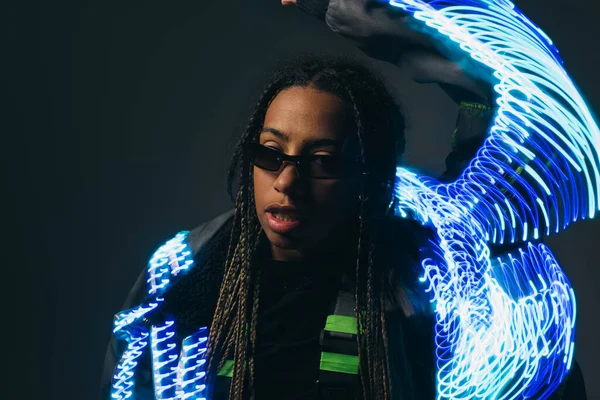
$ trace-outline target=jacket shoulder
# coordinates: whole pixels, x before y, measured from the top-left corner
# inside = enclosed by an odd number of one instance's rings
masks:
[[[173,285],[174,281],[188,272],[195,267],[195,259],[197,255],[215,235],[233,216],[233,210],[230,210],[202,224],[191,231],[182,231],[159,248],[153,255],[148,263],[147,272],[147,287],[149,296],[164,294],[168,287]]]
[[[201,248],[230,220],[233,216],[235,210],[230,210],[202,224],[188,233],[187,240],[189,245],[194,255],[196,255]]]
[[[171,260],[179,258],[178,262],[179,266],[176,270],[178,275],[184,259],[188,262],[188,269],[194,268],[194,260],[198,254],[217,233],[223,227],[230,221],[233,215],[233,210],[230,210],[208,221],[203,223],[190,231],[183,231],[177,234],[156,250],[150,259],[147,265],[141,272],[127,297],[122,309],[126,310],[136,306],[144,302],[150,296],[157,293],[160,285],[165,282],[164,289],[172,283],[171,275],[172,271],[169,265],[159,265],[161,262],[166,264]],[[162,267],[167,267],[170,271],[165,270],[161,272]]]

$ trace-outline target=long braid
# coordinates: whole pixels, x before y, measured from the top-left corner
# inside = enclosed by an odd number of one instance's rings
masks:
[[[248,226],[252,221],[247,221],[247,235],[251,240],[246,249],[245,260],[242,264],[247,266],[241,270],[240,279],[243,285],[239,295],[239,302],[237,330],[238,335],[235,343],[234,352],[235,367],[231,385],[230,398],[237,400],[242,400],[245,392],[245,387],[246,378],[249,377],[248,386],[249,391],[253,392],[254,374],[254,370],[253,355],[255,348],[259,288],[258,284],[252,281],[259,282],[260,276],[260,271],[252,263],[253,257],[257,250],[259,233],[257,231],[256,226]],[[248,327],[248,305],[250,297],[250,290],[252,285],[254,285],[252,311],[252,318]],[[251,275],[253,271],[256,271],[255,278]],[[249,233],[254,230],[254,234]]]
[[[356,328],[359,333],[357,336],[357,346],[359,355],[364,353],[362,343],[362,339],[364,336],[364,325],[360,322],[364,320],[362,317],[363,311],[363,301],[364,291],[361,289],[360,284],[363,280],[361,274],[362,270],[361,266],[362,244],[364,228],[363,211],[364,202],[361,200],[359,211],[359,225],[358,242],[357,259],[355,275],[355,308],[357,316]],[[359,357],[359,372],[363,394],[363,399],[365,400],[369,399],[367,392],[370,388],[368,371],[364,368],[366,360],[367,369],[369,364],[369,361]]]
[[[368,259],[366,275],[366,292],[359,290],[361,282],[364,282],[364,277],[360,272],[362,260],[363,236],[365,233],[365,223],[368,217],[366,204],[368,200],[365,193],[365,177],[364,175],[360,190],[360,229],[357,260],[357,277],[356,281],[357,291],[357,324],[362,327],[362,333],[359,333],[357,340],[359,347],[359,356],[362,354],[366,355],[366,373],[361,371],[361,379],[363,383],[363,393],[365,400],[375,397],[374,389],[377,384],[373,381],[376,374],[374,366],[374,358],[373,349],[375,348],[374,337],[372,330],[372,317],[374,310],[372,299],[372,268],[371,259],[372,245],[368,245]],[[352,89],[346,88],[349,99],[352,105],[358,140],[361,151],[361,157],[364,166],[368,161],[365,156],[365,148],[361,112],[358,106],[356,97]],[[364,337],[366,348],[363,350],[360,345],[361,340],[360,336]]]
[[[249,179],[249,184],[247,188],[245,207],[242,220],[242,236],[240,240],[243,244],[241,268],[239,277],[241,290],[238,293],[238,306],[236,318],[236,325],[237,333],[234,348],[234,373],[231,384],[230,393],[230,399],[242,400],[244,393],[246,377],[254,374],[247,367],[253,368],[253,363],[247,366],[246,362],[248,358],[248,332],[250,327],[247,326],[248,316],[248,305],[250,288],[252,280],[252,259],[257,248],[259,235],[256,223],[253,223],[255,219],[254,208],[252,179]],[[251,177],[251,171],[247,172]]]
[[[378,226],[373,220],[381,216],[377,214],[379,204],[375,202],[380,199],[371,199],[365,194],[372,188],[369,184],[371,176],[367,175],[363,177],[360,198],[360,227],[356,273],[356,295],[357,325],[363,328],[361,335],[364,339],[366,348],[362,349],[362,338],[357,338],[359,354],[366,356],[366,371],[360,370],[364,399],[391,399],[391,391],[387,389],[391,384],[387,359],[388,355],[387,332],[385,325],[385,312],[382,300],[383,296],[375,293],[382,294],[384,289],[383,280],[375,276],[381,274],[375,267],[375,233],[373,229],[365,229],[365,225],[372,227]],[[362,114],[358,101],[358,97],[350,87],[346,87],[346,91],[353,108],[354,117],[363,164],[368,164],[370,160],[366,156],[365,146],[366,147]],[[361,273],[362,251],[363,246],[368,247],[366,274]],[[387,198],[388,193],[383,193],[383,199]],[[368,244],[364,244],[364,236],[366,236]],[[361,285],[361,281],[366,280],[366,285]],[[356,81],[357,77],[351,76],[352,80]],[[361,288],[364,294],[359,293]],[[363,361],[359,365],[364,366]],[[369,204],[375,201],[374,205]]]
[[[253,274],[249,282],[253,289],[252,296],[252,306],[249,330],[249,339],[250,345],[248,351],[248,375],[249,379],[248,383],[248,387],[251,399],[254,399],[255,369],[254,357],[256,352],[259,298],[260,291],[261,269],[253,265],[252,270]],[[257,221],[253,228],[254,232],[253,238],[254,238],[252,257],[257,252],[260,244],[262,228]],[[254,196],[250,196],[249,202],[251,211],[255,209]],[[253,194],[254,188],[253,179],[250,179],[250,190]]]
[[[391,274],[392,276],[391,269],[387,280],[382,274],[381,284],[380,301],[382,307],[380,315],[381,321],[383,341],[384,351],[384,367],[385,371],[384,372],[385,376],[389,376],[391,372],[390,370],[390,366],[389,347],[387,329],[385,303],[385,295],[388,288],[383,288],[387,283],[391,282]],[[393,399],[393,390],[392,383],[391,379],[385,379],[383,383],[384,383],[384,399]]]
[[[218,369],[222,368],[232,344],[232,333],[235,331],[235,314],[228,311],[236,307],[237,297],[235,294],[240,290],[241,282],[239,278],[239,274],[242,263],[240,262],[245,243],[237,240],[240,236],[244,236],[243,232],[246,207],[247,189],[241,184],[237,197],[236,206],[234,214],[234,225],[230,241],[227,261],[218,299],[209,335],[208,358],[208,370],[213,372],[214,358],[219,352],[221,357],[218,363]],[[223,340],[225,343],[225,352],[218,351],[223,347]],[[231,253],[232,244],[235,243],[235,248]],[[233,326],[233,332],[231,328]]]
[[[243,223],[247,193],[246,185],[241,185],[237,197],[236,206],[234,214],[234,226],[230,240],[229,249],[231,249],[233,243],[236,243],[233,253],[228,254],[227,263],[216,308],[211,326],[209,345],[208,349],[209,355],[209,371],[213,364],[213,359],[217,350],[221,345],[224,333],[228,332],[232,323],[231,319],[232,313],[227,312],[235,306],[233,303],[238,299],[233,294],[237,292],[239,288],[240,282],[238,278],[240,265],[240,254],[243,249],[244,243],[235,239],[242,235]],[[228,353],[223,353],[218,367],[221,368]],[[245,172],[241,170],[241,175]]]
[[[372,303],[371,310],[372,335],[373,346],[371,350],[373,354],[373,380],[376,393],[375,399],[385,399],[383,390],[386,378],[382,360],[382,335],[380,314],[381,312],[381,307],[380,296],[376,295],[381,289],[378,285],[379,281],[375,275],[374,267],[375,242],[372,238],[370,242],[368,257],[368,271],[369,299]]]
[[[248,253],[248,217],[247,202],[245,201],[241,219],[242,233],[240,238],[241,248],[241,262],[238,277],[240,284],[240,289],[237,294],[237,306],[234,315],[235,338],[234,345],[234,367],[230,390],[230,399],[242,399],[243,395],[244,377],[245,373],[246,329],[245,324],[246,320],[247,294],[247,284],[249,260]],[[244,194],[245,200],[248,199]]]
[[[223,314],[221,311],[223,307],[222,303],[228,299],[222,294],[230,284],[233,277],[233,265],[235,261],[235,255],[237,252],[240,244],[231,240],[240,232],[237,228],[240,213],[239,200],[241,196],[241,191],[234,211],[233,222],[233,226],[229,243],[225,268],[225,273],[221,285],[220,292],[209,333],[210,338],[207,351],[208,355],[208,370],[212,371],[211,367],[213,366],[215,354],[215,351],[220,341],[223,330]],[[233,243],[237,243],[234,251],[232,252]],[[222,366],[222,363],[219,363],[219,370]]]
[[[254,363],[255,359],[257,332],[258,309],[259,305],[260,277],[261,277],[260,270],[256,273],[256,279],[253,285],[254,286],[253,295],[253,303],[251,320],[250,329],[250,345],[249,378],[250,398],[254,398],[255,368],[254,370],[255,364]]]
[[[376,322],[375,314],[377,310],[374,297],[373,276],[373,266],[371,262],[372,242],[370,242],[368,247],[367,266],[367,308],[369,311],[367,314],[367,319],[366,323],[369,328],[368,333],[368,340],[367,338],[370,366],[370,380],[374,397],[377,398],[376,393],[378,383],[377,380],[377,355],[375,351],[377,346],[376,339],[377,339],[375,322]]]

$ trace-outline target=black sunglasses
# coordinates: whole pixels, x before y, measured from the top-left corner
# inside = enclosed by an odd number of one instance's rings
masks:
[[[350,176],[361,171],[361,157],[352,158],[341,155],[319,155],[297,156],[291,156],[271,148],[267,147],[255,142],[247,144],[247,149],[250,156],[250,162],[254,165],[262,169],[270,171],[280,171],[284,162],[290,162],[295,164],[301,176],[303,176],[314,179],[336,179]]]

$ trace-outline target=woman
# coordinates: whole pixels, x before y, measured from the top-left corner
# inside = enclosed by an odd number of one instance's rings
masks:
[[[149,322],[162,321],[168,316],[177,323],[177,335],[184,338],[203,326],[210,326],[207,371],[218,371],[213,398],[225,398],[231,386],[231,399],[245,397],[288,399],[336,396],[353,399],[360,390],[365,398],[384,398],[394,391],[410,393],[410,398],[432,398],[434,389],[432,339],[426,300],[416,285],[418,236],[426,237],[423,227],[391,217],[389,210],[397,160],[404,147],[402,114],[382,82],[364,67],[346,60],[309,57],[284,66],[264,91],[235,150],[229,179],[239,178],[234,210],[188,235],[198,265],[165,292],[162,306],[145,316]],[[360,380],[355,359],[354,373],[333,371],[322,354],[361,355]],[[325,330],[328,315],[354,318],[363,329],[360,342],[353,333]],[[128,306],[141,302],[145,295],[144,278],[140,278]],[[400,341],[388,342],[388,335],[405,335],[412,343],[409,349]],[[110,351],[107,357],[106,376],[114,370],[115,359]],[[235,360],[232,373],[221,373],[228,360]],[[395,370],[396,386],[390,380],[390,370]],[[152,384],[147,378],[148,394]]]

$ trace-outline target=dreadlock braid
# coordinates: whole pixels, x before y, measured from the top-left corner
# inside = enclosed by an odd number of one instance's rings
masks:
[[[377,260],[377,222],[385,216],[389,202],[398,154],[403,151],[404,141],[403,133],[404,121],[400,111],[382,82],[367,69],[353,62],[338,58],[310,57],[298,59],[281,67],[259,98],[242,135],[234,150],[228,177],[228,191],[232,198],[234,178],[238,177],[233,224],[224,272],[209,334],[208,353],[208,371],[214,377],[229,356],[233,356],[234,368],[230,389],[230,399],[241,400],[247,394],[254,398],[255,360],[260,290],[260,264],[255,262],[260,244],[266,240],[255,211],[253,173],[245,145],[257,140],[269,105],[279,92],[292,86],[309,87],[334,94],[350,105],[365,171],[359,202],[359,222],[355,279],[355,286],[359,360],[359,369],[363,398],[367,400],[388,400],[392,395],[388,342],[386,327],[384,291],[388,280],[386,270]]]
[[[364,399],[374,398],[379,399],[387,399],[389,379],[382,358],[386,357],[383,342],[383,327],[381,323],[382,306],[381,297],[376,295],[382,288],[376,285],[377,280],[374,276],[374,265],[375,243],[372,232],[367,232],[367,265],[366,274],[362,276],[359,272],[362,263],[360,254],[363,246],[364,221],[376,217],[371,210],[378,205],[371,205],[376,199],[368,197],[366,193],[369,187],[369,175],[363,178],[363,186],[360,194],[361,198],[360,211],[361,227],[359,237],[357,267],[357,309],[364,312],[357,312],[357,322],[361,327],[366,346],[364,353],[366,357],[366,367],[360,369]],[[355,122],[363,163],[367,165],[370,161],[365,153],[365,146],[363,120],[357,97],[352,88],[345,88],[353,108]],[[365,295],[359,297],[358,290],[358,283],[366,280],[366,286],[361,289]],[[385,191],[381,197],[387,197]]]
[[[385,302],[385,293],[388,291],[384,289],[385,284],[391,280],[391,276],[388,275],[387,279],[382,275],[381,279],[380,302],[382,308],[380,313],[382,334],[384,355],[383,361],[383,365],[384,369],[383,374],[385,376],[389,376],[391,372],[390,372],[389,349],[385,312],[384,306]],[[384,394],[383,398],[388,399],[392,399],[392,383],[391,379],[384,379],[383,386]]]
[[[373,312],[373,306],[371,300],[371,283],[372,271],[370,263],[366,272],[366,287],[359,287],[360,283],[365,281],[365,277],[361,274],[363,242],[363,235],[365,234],[366,208],[366,199],[364,183],[364,178],[360,192],[360,206],[359,213],[360,223],[358,249],[356,272],[356,289],[357,333],[361,327],[362,329],[361,337],[365,340],[366,347],[364,351],[361,351],[361,339],[357,338],[359,353],[366,355],[366,367],[359,368],[360,378],[362,382],[363,392],[364,399],[369,399],[373,397],[373,388],[376,387],[372,379],[374,375],[373,366],[373,356],[372,351],[374,347],[373,338],[371,327],[371,316]],[[363,128],[360,111],[356,102],[356,98],[351,89],[347,88],[346,91],[352,105],[358,140],[361,151],[361,157],[365,165],[367,161],[364,152]],[[362,362],[360,366],[365,366]]]
[[[236,259],[235,255],[239,252],[239,242],[234,241],[233,238],[239,235],[239,230],[238,223],[240,216],[241,191],[240,191],[234,212],[233,221],[233,226],[229,243],[224,276],[221,285],[220,294],[218,298],[216,308],[213,316],[213,320],[209,332],[209,336],[211,339],[208,344],[208,367],[210,371],[214,362],[215,350],[220,343],[224,330],[220,328],[224,327],[224,320],[225,316],[221,311],[224,307],[223,303],[228,302],[230,297],[222,295],[231,284],[234,276],[233,269]],[[236,242],[235,249],[232,254],[232,246]],[[222,366],[222,363],[219,363],[219,370]]]
[[[252,399],[254,396],[254,383],[255,379],[254,370],[254,358],[256,349],[257,329],[258,310],[259,302],[260,278],[260,271],[257,271],[255,282],[253,284],[253,301],[251,321],[250,341],[251,347],[250,346],[249,367],[249,386],[251,391],[250,396]]]
[[[364,201],[360,201],[359,217],[360,221],[358,239],[358,244],[357,259],[355,275],[355,307],[357,318],[357,331],[359,334],[357,338],[358,354],[366,354],[367,357],[359,358],[359,371],[364,400],[370,398],[371,393],[367,394],[371,387],[368,382],[368,376],[365,372],[370,364],[368,345],[366,352],[363,348],[363,340],[366,327],[362,322],[367,320],[364,316],[365,311],[363,306],[366,293],[361,284],[364,280],[362,276],[361,260],[363,247],[362,244],[364,233],[364,220],[362,216],[364,208]]]

